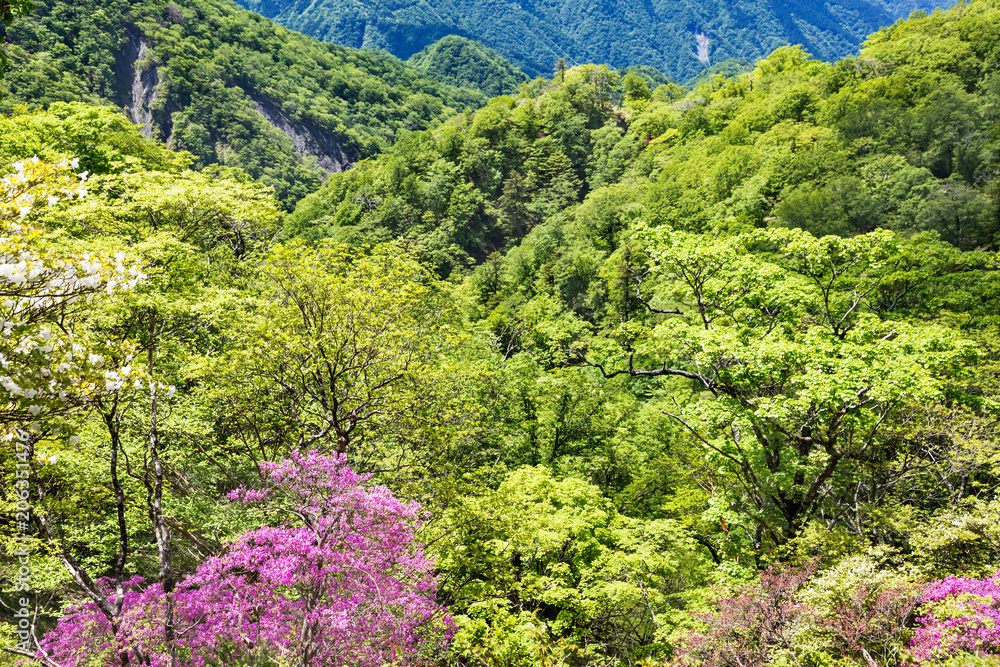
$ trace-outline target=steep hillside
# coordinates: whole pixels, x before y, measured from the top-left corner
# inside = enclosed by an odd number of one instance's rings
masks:
[[[363,3],[353,0],[239,0],[242,4],[291,28],[347,46],[383,48],[405,59],[444,35],[455,34],[476,39],[501,53],[530,75],[550,75],[555,61],[563,56],[574,63],[607,63],[617,68],[639,64],[652,66],[679,80],[688,80],[706,66],[733,57],[756,59],[784,44],[801,44],[820,59],[832,60],[852,53],[867,35],[918,8],[934,7],[934,0],[839,0],[820,4],[805,0],[710,0],[701,3],[654,0],[639,3],[615,0],[582,3],[575,0],[533,0],[528,2],[468,0],[379,0]]]
[[[242,168],[259,181],[273,187],[281,200],[289,204],[316,187],[325,173],[339,171],[393,143],[399,133],[430,127],[462,108],[483,103],[478,93],[453,89],[428,78],[385,53],[355,50],[318,42],[277,25],[226,0],[73,1],[39,0],[30,16],[13,24],[7,34],[13,67],[2,82],[0,111],[8,111],[17,105],[44,106],[52,102],[80,100],[123,107],[135,123],[145,126],[145,133],[173,148],[190,151],[201,165],[215,163]]]
[[[586,284],[596,278],[596,267],[618,249],[637,220],[701,233],[714,228],[800,227],[814,233],[849,236],[884,227],[905,235],[930,230],[960,248],[997,247],[1000,237],[996,160],[1000,145],[994,125],[998,115],[995,35],[1000,28],[1000,11],[986,1],[892,25],[873,36],[860,56],[829,64],[808,58],[800,49],[782,46],[744,75],[716,74],[681,99],[678,86],[663,85],[650,92],[641,78],[630,74],[620,81],[607,67],[577,66],[539,88],[528,86],[520,98],[500,97],[476,113],[457,117],[438,131],[415,134],[383,155],[348,173],[333,176],[321,190],[305,198],[287,220],[287,233],[313,239],[328,236],[362,243],[403,235],[445,273],[486,259],[492,252],[508,250],[523,262],[519,239],[546,236],[546,253],[567,252],[576,259],[558,259],[570,305],[604,297],[587,293]],[[532,290],[537,274],[509,265],[513,288]]]
[[[504,94],[516,93],[520,84],[527,80],[525,74],[495,51],[477,42],[453,35],[449,35],[430,45],[408,59],[407,64],[421,72],[438,80],[455,86],[476,89],[492,97]]]

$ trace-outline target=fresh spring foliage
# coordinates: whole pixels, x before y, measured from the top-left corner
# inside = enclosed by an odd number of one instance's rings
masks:
[[[331,178],[322,189],[306,198],[285,221],[286,234],[312,239],[331,237],[352,243],[373,243],[399,236],[412,241],[423,256],[445,275],[455,268],[466,268],[509,245],[546,219],[578,201],[589,188],[614,181],[625,171],[628,149],[615,150],[623,132],[611,119],[611,101],[620,88],[619,76],[604,66],[583,68],[571,74],[566,85],[535,100],[517,101],[509,97],[496,98],[481,112],[459,116],[435,133],[415,133],[395,146],[383,157]],[[604,162],[595,162],[596,156],[604,156]]]
[[[286,219],[285,234],[356,244],[403,237],[436,269],[462,288],[471,325],[490,336],[506,370],[505,462],[512,467],[529,463],[596,485],[626,516],[677,520],[692,536],[702,557],[738,580],[776,560],[822,556],[824,572],[851,555],[884,548],[929,579],[991,566],[996,553],[990,501],[995,487],[995,282],[996,210],[991,29],[1000,18],[994,3],[985,0],[901,23],[873,37],[860,57],[829,65],[812,60],[801,49],[781,48],[743,74],[711,78],[692,92],[591,66],[573,68],[454,120],[436,132],[412,136],[381,157],[333,178]],[[553,662],[600,644],[602,655],[637,659],[684,635],[667,609],[699,607],[660,588],[663,604],[633,618],[635,635],[617,631],[598,637],[601,613],[574,616],[578,602],[528,603],[537,619],[522,617],[525,595],[511,592],[488,608],[470,605],[457,640],[468,656],[515,662],[528,653],[548,650]],[[799,657],[821,643],[826,655],[867,665],[863,650],[890,665],[902,660],[908,632],[905,624],[888,633],[858,600],[854,616],[799,637]],[[684,589],[701,591],[712,577],[693,577]],[[841,587],[847,609],[859,591]],[[962,141],[946,128],[965,122]],[[540,632],[559,637],[543,650]]]
[[[689,93],[644,71],[574,65],[428,131],[408,134],[391,151],[332,178],[285,219],[271,193],[241,170],[221,165],[191,171],[192,155],[172,152],[107,107],[65,102],[0,118],[0,158],[11,165],[3,193],[5,319],[0,446],[0,665],[30,660],[41,643],[59,664],[162,665],[409,664],[500,667],[657,665],[851,667],[995,663],[996,564],[1000,558],[997,217],[994,48],[1000,13],[994,0],[977,1],[893,26],[873,37],[860,58],[824,65],[796,48],[781,48],[743,74],[711,77]],[[160,29],[187,35],[212,17],[163,7]],[[31,596],[27,618],[16,618],[23,592]],[[32,565],[23,572],[14,555],[28,549]]]
[[[31,14],[12,24],[7,35],[11,67],[0,86],[0,109],[8,113],[20,104],[39,109],[55,102],[81,101],[127,109],[135,123],[145,125],[146,133],[173,148],[190,152],[198,165],[218,164],[240,168],[273,190],[286,207],[319,185],[324,172],[341,169],[390,145],[400,134],[433,126],[458,109],[483,103],[479,93],[444,86],[385,54],[320,44],[225,2],[215,0],[116,2],[38,0]]]

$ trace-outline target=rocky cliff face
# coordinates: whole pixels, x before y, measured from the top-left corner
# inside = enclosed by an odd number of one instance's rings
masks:
[[[159,68],[152,58],[151,46],[138,30],[130,30],[121,50],[116,57],[118,104],[130,120],[141,127],[141,131],[145,136],[162,140],[171,146],[174,129],[171,125],[171,112],[182,110],[174,104],[168,104],[166,108],[154,111],[156,101],[160,95],[161,74]],[[252,92],[246,92],[248,101],[269,125],[289,137],[299,155],[316,157],[316,164],[327,173],[343,171],[352,167],[353,163],[332,131],[314,123],[292,119],[279,106],[265,96]]]
[[[154,132],[154,121],[152,107],[158,96],[158,87],[160,83],[159,69],[148,60],[150,44],[135,30],[130,30],[124,43],[124,47],[116,58],[116,64],[119,94],[118,102],[129,119],[134,123],[142,127],[142,133],[148,137],[152,137]]]
[[[353,165],[332,132],[322,126],[289,118],[280,108],[267,98],[250,92],[249,96],[255,108],[271,126],[287,135],[293,141],[296,151],[303,155],[316,157],[318,165],[328,173],[345,171]]]

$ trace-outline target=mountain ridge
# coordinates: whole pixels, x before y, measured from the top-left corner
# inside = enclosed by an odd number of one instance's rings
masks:
[[[633,3],[617,0],[581,4],[565,0],[500,0],[488,4],[475,0],[376,0],[368,5],[352,0],[239,0],[244,6],[289,27],[322,39],[358,48],[382,48],[404,59],[449,33],[477,40],[500,53],[531,76],[549,75],[556,60],[564,57],[573,64],[600,63],[620,68],[632,65],[650,65],[680,81],[691,79],[707,66],[730,58],[757,59],[785,44],[800,44],[820,59],[832,60],[852,54],[868,35],[913,11],[936,6],[929,0],[836,0],[818,7],[802,0],[712,0],[701,4],[656,0]]]
[[[480,106],[486,99],[480,92],[441,84],[386,53],[354,50],[316,40],[286,29],[227,0],[136,0],[81,1],[37,0],[33,13],[8,28],[11,69],[0,82],[0,112],[9,112],[24,104],[29,110],[65,100],[117,106],[150,137],[192,154],[198,166],[217,164],[243,169],[259,182],[272,187],[286,207],[319,185],[326,174],[343,169],[392,145],[399,133],[430,128],[462,108]]]

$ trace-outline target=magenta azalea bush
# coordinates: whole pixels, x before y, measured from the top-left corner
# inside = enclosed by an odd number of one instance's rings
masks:
[[[774,650],[788,647],[793,621],[803,613],[803,605],[796,600],[796,594],[810,577],[816,566],[793,568],[776,565],[761,573],[760,581],[741,586],[730,596],[717,600],[718,613],[698,615],[706,624],[705,632],[689,634],[675,655],[674,664],[678,667],[692,667],[696,665],[711,667],[753,667],[766,664]]]
[[[702,631],[689,633],[677,647],[672,664],[676,667],[761,667],[774,664],[795,664],[801,667],[832,664],[887,667],[900,664],[900,655],[909,634],[907,624],[917,600],[917,589],[877,577],[865,578],[864,560],[843,563],[847,568],[833,568],[818,577],[813,577],[817,562],[805,567],[776,565],[761,573],[759,581],[743,585],[716,600],[714,613],[697,615],[704,624]]]
[[[921,616],[916,619],[918,625],[910,645],[913,664],[936,663],[962,654],[985,655],[1000,655],[1000,570],[993,577],[984,580],[961,577],[950,577],[932,582],[927,586],[921,599]]]
[[[353,472],[341,458],[308,453],[266,467],[269,483],[264,490],[241,489],[230,495],[231,500],[275,508],[292,518],[282,526],[258,528],[238,536],[221,555],[209,559],[174,590],[176,640],[167,647],[163,619],[166,599],[159,585],[144,586],[141,580],[131,580],[116,627],[91,603],[72,609],[43,640],[41,647],[47,658],[65,667],[145,665],[156,667],[173,663],[190,666],[294,664],[298,665],[366,667],[425,664],[439,653],[453,632],[453,623],[434,598],[436,584],[431,563],[415,540],[418,506],[400,502],[384,487],[364,488],[366,478]]]

